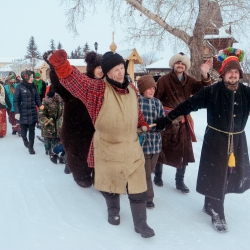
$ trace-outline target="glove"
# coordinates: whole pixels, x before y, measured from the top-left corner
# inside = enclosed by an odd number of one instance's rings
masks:
[[[56,73],[59,78],[66,78],[71,74],[73,69],[68,60],[67,59],[67,53],[63,50],[56,50],[50,57],[50,53],[49,56],[49,62],[55,69]]]
[[[15,114],[15,118],[16,120],[20,120],[20,114],[18,113],[19,114]]]
[[[157,124],[156,129],[161,130],[165,129],[165,127],[172,124],[172,121],[166,116],[167,117],[162,117],[157,119],[155,122]]]
[[[144,132],[149,132],[150,130],[150,129],[149,125],[145,122],[145,124],[144,122],[140,128],[141,131]]]

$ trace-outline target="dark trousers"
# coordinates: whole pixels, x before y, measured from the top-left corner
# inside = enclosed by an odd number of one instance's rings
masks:
[[[21,128],[21,134],[22,138],[27,138],[27,132],[29,132],[29,141],[34,141],[35,133],[35,127],[36,123],[32,123],[34,124],[20,124]]]
[[[128,194],[128,197],[131,204],[136,204],[145,203],[147,198],[146,193],[147,192],[142,192],[144,193],[134,194]],[[120,194],[115,193],[111,193],[100,191],[102,195],[103,195],[106,200],[109,200],[120,199]]]
[[[175,178],[176,182],[182,182],[184,180],[185,170],[186,172],[186,167],[184,164],[181,169],[177,169],[176,171],[176,175]]]
[[[157,163],[158,157],[159,157],[159,153],[155,154],[144,154],[145,160],[145,167],[146,175],[147,189],[146,193],[147,197],[147,201],[153,201],[154,195],[152,180],[151,175],[154,170]]]
[[[175,178],[176,182],[182,182],[184,179],[186,169],[186,165],[185,165],[180,169],[176,169],[176,173]],[[156,165],[155,170],[155,175],[156,177],[160,177],[161,179],[163,170],[163,164],[158,162]]]

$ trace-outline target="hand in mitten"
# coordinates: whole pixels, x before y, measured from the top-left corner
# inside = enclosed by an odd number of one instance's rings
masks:
[[[162,117],[157,119],[155,122],[157,124],[156,129],[161,130],[165,129],[165,127],[172,124],[172,121],[166,116],[167,117]]]
[[[141,131],[144,132],[149,132],[150,130],[150,129],[149,125],[145,122],[145,124],[144,122],[140,128]]]
[[[72,72],[72,67],[67,59],[67,53],[63,50],[57,50],[51,55],[49,55],[49,62],[55,69],[56,73],[59,78],[67,78]]]
[[[49,59],[53,53],[53,50],[50,50],[48,51],[43,54],[43,58],[47,64],[51,64],[49,63]]]
[[[20,114],[18,113],[19,114],[15,114],[15,118],[16,120],[20,120]]]

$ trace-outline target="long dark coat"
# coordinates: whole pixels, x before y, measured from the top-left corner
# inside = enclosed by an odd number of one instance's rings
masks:
[[[207,108],[207,124],[218,130],[207,127],[205,132],[200,161],[197,183],[197,192],[209,197],[216,199],[224,200],[225,193],[242,193],[250,188],[250,169],[248,151],[245,132],[233,135],[234,152],[237,166],[232,169],[232,174],[229,176],[228,159],[228,134],[219,131],[230,132],[230,125],[232,120],[234,126],[232,132],[239,132],[243,131],[248,119],[250,108],[250,88],[240,83],[238,90],[234,92],[226,88],[223,82],[218,82],[211,86],[204,87],[201,91],[181,104],[173,111],[169,113],[170,118],[174,118],[180,115],[184,115],[202,108]]]
[[[61,139],[67,155],[67,165],[71,171],[74,179],[77,182],[91,178],[91,176],[93,169],[88,167],[87,159],[91,141],[95,130],[88,112],[84,104],[78,99],[72,95],[71,95],[69,91],[62,86],[52,66],[52,70],[50,72],[51,85],[54,91],[59,94],[62,98],[64,102],[63,122],[62,127],[60,140]]]
[[[36,86],[32,83],[27,83],[27,82],[23,80],[24,81],[19,84],[18,84],[15,90],[13,104],[14,102],[14,110],[15,114],[20,114],[20,120],[17,122],[20,124],[30,124],[37,123],[38,119],[38,115],[36,107],[40,107],[41,105],[40,97],[37,90]]]
[[[193,151],[190,133],[188,127],[186,123],[177,122],[166,128],[162,133],[162,150],[159,157],[158,162],[172,166],[180,169],[183,165],[188,165],[189,162],[195,162]],[[170,73],[160,78],[157,83],[157,89],[155,95],[155,97],[161,101],[164,106],[174,109],[182,102],[192,95],[196,93],[203,87],[211,84],[210,78],[205,80],[199,81],[183,72],[183,78],[180,82],[173,70]]]

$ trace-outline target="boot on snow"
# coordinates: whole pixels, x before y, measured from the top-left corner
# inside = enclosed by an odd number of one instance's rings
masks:
[[[71,172],[67,165],[68,164],[65,164],[64,173],[66,174],[70,174]]]
[[[142,237],[147,238],[153,237],[155,234],[153,229],[148,226],[146,220],[147,220],[146,211],[146,204],[144,203],[130,203],[131,210],[133,219],[135,232],[140,233]]]
[[[183,181],[176,181],[176,189],[179,190],[184,193],[189,193],[190,192],[188,187],[187,187]]]
[[[104,197],[106,201],[108,213],[108,222],[113,225],[119,225],[120,223],[120,214],[119,216],[120,208],[120,195],[118,194],[111,194],[104,192],[102,192],[102,194]]]
[[[184,177],[186,168],[185,164],[181,169],[177,169],[176,172],[175,181],[176,179],[176,189],[179,190],[184,193],[188,193],[190,192],[188,187],[186,186],[184,182]]]
[[[49,151],[49,155],[51,162],[54,162],[52,163],[57,164],[57,162],[58,156],[52,152],[52,150]]]
[[[163,168],[163,164],[159,163],[157,163],[155,169],[154,174],[155,172],[154,181],[155,185],[161,187],[163,186],[162,174]]]
[[[34,147],[33,149],[34,144],[34,140],[30,140],[29,143],[28,150],[29,148],[29,153],[31,154],[35,154]]]
[[[24,145],[26,148],[29,148],[29,143],[27,137],[22,137]]]
[[[212,224],[213,228],[218,232],[223,233],[230,231],[228,229],[228,226],[226,221],[223,217],[223,219],[220,218],[219,214],[218,214],[214,212],[211,218],[212,218]]]

